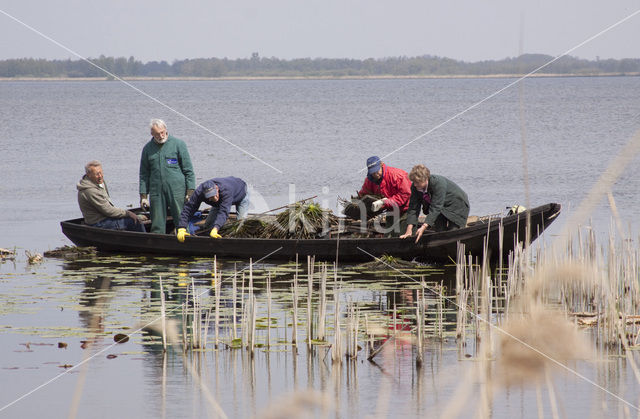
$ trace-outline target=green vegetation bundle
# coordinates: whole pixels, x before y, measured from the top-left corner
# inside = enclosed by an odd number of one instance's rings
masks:
[[[265,231],[268,221],[260,217],[251,217],[246,219],[229,221],[223,226],[220,233],[226,237],[258,238],[264,237]]]
[[[321,208],[316,202],[309,203],[297,203],[290,205],[287,209],[276,216],[274,221],[270,222],[265,228],[263,237],[268,238],[288,238],[307,239],[316,238],[325,234],[333,227],[338,225],[338,218],[329,210]]]

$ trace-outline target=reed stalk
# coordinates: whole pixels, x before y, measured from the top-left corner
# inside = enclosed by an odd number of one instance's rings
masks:
[[[339,290],[336,283],[334,286],[334,341],[332,345],[332,362],[335,364],[340,364],[342,361],[342,355],[343,351],[342,346],[341,330],[340,319]]]
[[[241,331],[241,337],[243,344],[247,344],[248,337],[247,316],[247,305],[245,302],[245,273],[243,272],[242,274],[241,293],[240,299],[241,303],[241,307],[240,307],[242,315],[241,324],[240,323]]]
[[[464,327],[464,314],[462,302],[462,296],[464,292],[464,286],[463,282],[465,266],[464,251],[465,247],[463,243],[458,243],[457,249],[456,270],[455,276],[456,280],[455,293],[455,298],[457,310],[456,325],[456,338],[459,342],[462,336],[462,327]]]
[[[161,314],[162,334],[162,338],[163,352],[166,352],[167,347],[166,330],[166,309],[164,291],[162,277],[159,275],[160,294],[161,308]]]
[[[222,273],[218,274],[214,272],[214,278],[215,284],[214,282],[215,302],[215,337],[214,348],[218,349],[219,341],[220,314],[220,303],[221,293]]]
[[[297,280],[294,280],[294,285],[292,285],[293,310],[292,315],[292,345],[295,346],[297,345],[297,332],[298,312],[297,308],[298,304],[297,285]]]
[[[355,304],[351,302],[347,310],[346,335],[346,359],[356,360],[358,350],[357,337],[359,318],[358,312],[356,309]]]
[[[417,350],[416,357],[416,366],[421,367],[423,363],[423,352],[424,330],[424,309],[425,305],[424,296],[424,290],[418,290],[418,295],[416,309],[416,321],[417,329],[416,346]]]
[[[189,340],[188,339],[188,320],[189,292],[189,288],[187,285],[186,290],[185,301],[182,305],[182,336],[183,352],[186,352],[188,349]]]
[[[269,272],[267,276],[267,291],[266,289],[267,297],[267,338],[266,347],[269,348],[271,340],[271,311],[272,307],[271,284],[271,272]]]
[[[326,334],[326,302],[327,304],[326,297],[327,271],[327,267],[326,263],[322,263],[322,267],[320,281],[320,296],[318,314],[318,322],[317,339],[324,342]]]
[[[249,324],[248,341],[247,348],[250,353],[252,360],[254,356],[255,343],[256,331],[256,300],[255,296],[251,295],[249,305],[248,303],[249,309]]]
[[[202,349],[206,349],[207,339],[208,341],[208,335],[209,325],[211,317],[211,309],[206,309],[205,319],[203,327],[203,331],[200,335],[201,337],[200,348]],[[216,330],[216,336],[217,334],[217,328]]]
[[[298,311],[298,260],[298,256],[296,253],[296,264],[292,288],[293,303],[292,324],[292,345],[297,347],[297,339],[298,331],[297,333]]]
[[[232,279],[232,338],[233,340],[237,339],[237,310],[236,306],[237,302],[237,271],[234,263],[234,273]]]
[[[309,349],[312,344],[312,305],[313,283],[313,274],[314,268],[315,258],[309,255],[307,258],[308,269],[307,276],[307,283],[308,287],[307,292],[307,342]]]
[[[365,334],[367,338],[367,352],[370,356],[373,350],[373,340],[371,332],[370,334],[370,329],[368,319],[368,315],[365,311],[364,318],[365,326]]]
[[[199,348],[200,335],[201,327],[200,320],[201,322],[200,313],[199,300],[196,291],[194,279],[192,277],[192,297],[193,307],[192,311],[191,334],[191,349]]]
[[[437,324],[438,326],[437,335],[440,340],[442,340],[444,335],[444,286],[441,281],[441,283],[438,289],[437,302],[437,308],[438,320]],[[425,304],[424,291],[422,296],[423,304]],[[423,308],[424,311],[424,305]]]

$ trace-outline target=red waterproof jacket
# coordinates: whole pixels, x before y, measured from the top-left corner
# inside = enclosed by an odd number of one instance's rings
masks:
[[[385,202],[383,209],[391,209],[394,204],[398,206],[401,214],[407,211],[411,194],[411,182],[408,177],[408,174],[404,170],[388,166],[382,163],[383,175],[380,184],[373,183],[367,176],[361,189],[358,194],[362,196],[367,194],[378,195],[388,198]]]

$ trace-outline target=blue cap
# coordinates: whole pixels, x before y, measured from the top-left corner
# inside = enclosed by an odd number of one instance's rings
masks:
[[[205,189],[204,194],[205,198],[210,198],[216,196],[218,193],[218,189],[217,185],[214,184],[212,187]]]
[[[367,159],[367,163],[368,175],[370,175],[379,171],[381,167],[381,163],[382,163],[379,157],[377,156],[372,156]]]

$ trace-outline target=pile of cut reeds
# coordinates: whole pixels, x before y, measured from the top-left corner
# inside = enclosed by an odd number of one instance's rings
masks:
[[[324,209],[317,203],[312,202],[310,203],[296,203],[288,206],[286,210],[278,214],[275,219],[267,224],[264,230],[263,238],[285,238],[310,239],[320,237],[327,234],[331,228],[338,225],[338,219],[330,210]]]
[[[257,217],[252,217],[239,220],[228,221],[221,229],[221,234],[226,237],[258,238],[264,237],[265,233],[265,229],[268,223],[267,218]]]

